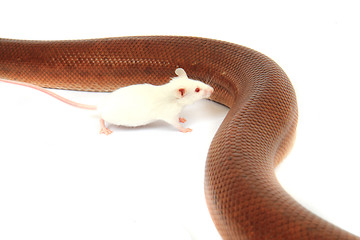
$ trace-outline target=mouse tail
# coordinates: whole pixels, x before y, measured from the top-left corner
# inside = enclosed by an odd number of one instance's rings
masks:
[[[14,81],[12,80],[0,79],[0,82],[2,82],[14,84],[27,87],[32,88],[47,94],[63,102],[72,106],[84,109],[91,110],[96,110],[97,108],[96,106],[78,103],[65,98],[48,90],[43,88],[29,83]]]

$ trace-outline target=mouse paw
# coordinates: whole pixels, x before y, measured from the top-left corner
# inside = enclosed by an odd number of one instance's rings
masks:
[[[179,122],[184,123],[187,121],[185,118],[181,118],[180,116],[179,121]]]
[[[101,134],[109,135],[113,132],[109,129],[105,128],[101,128],[100,133]]]
[[[192,132],[192,129],[188,128],[180,128],[179,130],[184,133],[191,132]]]

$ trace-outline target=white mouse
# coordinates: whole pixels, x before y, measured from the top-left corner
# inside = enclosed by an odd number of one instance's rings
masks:
[[[172,125],[184,133],[192,131],[191,129],[182,127],[180,123],[184,123],[186,119],[180,117],[180,113],[184,106],[191,104],[198,100],[210,97],[214,90],[211,86],[196,80],[192,80],[188,78],[186,72],[181,68],[177,68],[175,72],[177,76],[173,78],[170,82],[163,85],[157,86],[149,84],[141,84],[133,85],[121,88],[109,94],[96,106],[80,104],[64,98],[48,90],[35,85],[21,82],[0,79],[0,81],[10,83],[16,84],[33,88],[48,94],[70,105],[85,109],[98,110],[101,128],[100,133],[108,135],[113,132],[105,127],[105,122],[117,125],[132,127],[145,125],[155,121],[162,120]]]

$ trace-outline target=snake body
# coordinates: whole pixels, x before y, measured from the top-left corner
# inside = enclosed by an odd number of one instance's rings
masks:
[[[284,71],[271,59],[256,51],[236,44],[215,40],[191,37],[155,36],[144,36],[85,40],[63,41],[33,41],[0,39],[0,77],[8,79],[32,83],[43,87],[89,91],[111,91],[124,86],[147,82],[160,85],[166,83],[178,67],[185,69],[190,78],[200,80],[215,88],[212,100],[228,106],[230,110],[215,136],[210,147],[206,163],[205,188],[207,205],[214,223],[223,239],[294,239],[298,240],[313,239],[360,239],[311,213],[294,200],[282,189],[275,176],[274,169],[287,154],[293,143],[297,122],[297,102],[293,87]]]

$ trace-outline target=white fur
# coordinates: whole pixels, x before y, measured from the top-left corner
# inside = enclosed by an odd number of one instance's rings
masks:
[[[174,72],[179,76],[174,78],[168,83],[160,86],[156,86],[149,84],[139,84],[121,88],[113,92],[103,99],[98,106],[93,106],[77,103],[62,97],[48,90],[32,84],[1,79],[0,82],[10,83],[28,87],[41,91],[66,103],[76,107],[93,110],[97,109],[101,118],[100,122],[101,126],[100,133],[111,134],[112,131],[105,127],[104,121],[117,125],[128,126],[132,127],[144,125],[158,120],[162,120],[174,126],[183,132],[188,132],[192,129],[186,129],[181,126],[179,122],[179,115],[183,107],[203,98],[208,98],[215,89],[199,81],[188,79],[186,72],[183,69],[179,68]]]
[[[148,84],[139,84],[121,88],[111,93],[103,99],[98,106],[98,110],[102,119],[109,123],[117,125],[134,127],[144,125],[159,120],[165,121],[180,129],[179,119],[179,115],[183,107],[203,98],[208,98],[213,91],[213,88],[199,81],[189,79],[183,69],[179,68],[175,70],[178,77],[173,78],[169,83],[159,86]],[[179,90],[180,88],[185,90],[183,96]],[[198,92],[194,91],[197,87],[201,90]]]

